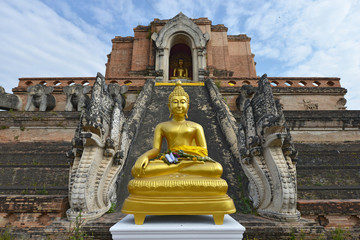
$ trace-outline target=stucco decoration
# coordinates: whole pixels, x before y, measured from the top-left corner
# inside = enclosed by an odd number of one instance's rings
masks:
[[[260,79],[258,89],[243,89],[239,108],[242,109],[242,113],[238,135],[238,146],[240,153],[240,162],[249,180],[249,194],[253,202],[254,207],[258,209],[258,213],[263,216],[284,221],[297,221],[301,214],[296,210],[297,194],[297,187],[295,161],[297,154],[292,141],[291,136],[286,124],[279,102],[274,100],[270,84],[265,75]]]
[[[29,86],[27,89],[28,94],[27,101],[25,108],[25,111],[33,111],[37,108],[41,111],[48,111],[54,109],[56,105],[56,101],[55,97],[50,94],[53,92],[54,88],[52,87],[39,84],[33,86]]]
[[[98,73],[92,92],[90,103],[82,112],[79,124],[72,142],[72,149],[66,154],[70,160],[69,195],[70,208],[67,212],[68,220],[75,220],[80,211],[84,219],[89,220],[95,219],[101,216],[108,211],[112,203],[116,203],[116,180],[118,175],[124,164],[131,141],[136,133],[138,126],[131,123],[137,122],[141,119],[142,113],[138,109],[145,109],[154,83],[150,81],[145,84],[144,89],[138,98],[131,115],[125,123],[125,117],[122,110],[122,105],[123,101],[120,95],[122,91],[116,91],[107,85],[103,76]],[[119,87],[124,91],[128,89]]]
[[[337,101],[336,106],[338,109],[344,110],[346,109],[346,105],[345,107],[347,100],[345,98],[341,98]]]
[[[66,100],[65,111],[72,111],[74,108],[76,111],[80,111],[84,108],[89,104],[90,99],[87,95],[91,89],[91,86],[84,86],[80,84],[73,84],[75,85],[67,86],[63,87],[63,91],[66,95]]]
[[[116,83],[110,83],[108,86],[110,94],[114,100],[114,101],[118,102],[119,106],[120,106],[123,108],[124,108],[126,103],[126,98],[125,100],[124,94],[128,91],[128,87],[127,85],[123,85],[121,86]]]
[[[16,95],[12,94],[6,93],[5,89],[1,86],[0,87],[0,109],[5,110],[21,110],[22,106],[22,101],[20,97]]]
[[[303,99],[303,103],[305,107],[305,110],[318,110],[318,103],[315,103],[310,100],[307,100]]]
[[[155,69],[156,71],[163,70],[163,76],[158,76],[156,80],[167,82],[169,78],[169,56],[171,48],[176,44],[183,43],[190,47],[192,55],[193,71],[193,81],[204,81],[204,70],[206,67],[206,46],[210,37],[209,33],[203,33],[199,27],[190,19],[182,13],[180,13],[167,22],[163,28],[157,33],[153,33],[151,37],[155,43],[156,49],[156,56]]]

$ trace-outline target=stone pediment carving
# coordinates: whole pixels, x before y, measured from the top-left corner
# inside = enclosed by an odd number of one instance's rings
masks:
[[[209,33],[202,33],[201,29],[189,18],[180,12],[180,13],[166,23],[164,27],[157,33],[153,33],[152,38],[155,42],[157,48],[163,48],[168,47],[169,38],[176,33],[184,33],[190,36],[193,40],[196,48],[205,48],[208,40],[210,39]]]

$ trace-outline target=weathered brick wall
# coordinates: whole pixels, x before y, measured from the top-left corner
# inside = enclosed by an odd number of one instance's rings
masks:
[[[330,228],[338,227],[347,228],[360,227],[360,199],[352,199],[344,200],[333,199],[329,200],[298,200],[298,210],[302,213],[302,217],[316,222],[325,227]]]
[[[347,111],[340,110],[336,111],[284,111],[285,117],[287,121],[294,141],[301,143],[331,143],[335,144],[342,143],[354,143],[359,142],[360,136],[360,111]]]
[[[80,118],[80,112],[13,112],[0,112],[0,143],[23,142],[70,142],[74,135],[76,127]]]
[[[228,36],[229,59],[231,72],[233,70],[233,77],[256,77],[256,71],[254,59],[254,56],[251,51],[250,44],[250,39],[245,35],[240,35],[236,36]]]
[[[108,78],[120,77],[129,76],[128,72],[131,70],[132,56],[133,48],[133,44],[134,38],[132,37],[115,37],[112,41],[113,44],[111,53],[108,59],[108,62],[106,66],[106,70],[105,77]]]
[[[211,57],[207,59],[207,66],[210,67],[221,70],[231,70],[230,68],[229,55],[228,43],[227,34],[227,28],[223,26],[221,26],[215,25],[217,26],[212,27],[211,36],[207,46],[208,56],[211,55]]]
[[[132,55],[131,66],[131,71],[142,71],[146,69],[150,64],[149,61],[149,57],[151,40],[150,36],[151,32],[149,31],[148,27],[144,27],[142,28],[135,28],[134,31],[134,38]]]
[[[0,228],[7,227],[23,228],[32,227],[45,227],[51,224],[54,220],[58,220],[63,217],[65,217],[65,211],[69,208],[67,196],[51,195],[44,196],[32,195],[12,195],[8,196],[4,195],[0,195]]]
[[[211,25],[211,21],[206,18],[192,19],[198,25],[202,32],[206,32],[210,34],[210,39],[207,45],[207,66],[211,69],[233,72],[234,77],[256,77],[256,72],[254,60],[254,56],[251,52],[250,45],[250,39],[246,35],[230,36],[227,35],[227,29],[223,24]],[[152,51],[152,41],[150,37],[153,32],[159,32],[169,20],[164,20],[154,19],[150,26],[139,26],[134,29],[134,37],[115,37],[113,40],[113,47],[108,59],[106,74],[106,78],[123,77],[137,75],[146,75],[146,69],[150,66],[154,66],[154,57]]]

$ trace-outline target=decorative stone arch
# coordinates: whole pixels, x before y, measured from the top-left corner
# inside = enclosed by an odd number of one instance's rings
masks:
[[[193,81],[203,81],[206,65],[206,45],[210,37],[209,33],[202,33],[201,29],[195,23],[182,13],[180,13],[168,22],[167,22],[163,28],[157,33],[153,33],[151,38],[155,42],[156,48],[155,70],[163,73],[164,74],[156,79],[159,81],[167,82],[169,79],[169,61],[170,51],[173,46],[179,43],[186,44],[191,49],[192,63]]]

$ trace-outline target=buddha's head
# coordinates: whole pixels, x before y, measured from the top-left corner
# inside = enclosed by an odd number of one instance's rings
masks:
[[[179,67],[182,67],[184,62],[184,61],[181,57],[178,62],[179,63]]]
[[[186,116],[189,108],[189,96],[182,87],[181,85],[181,81],[177,81],[176,83],[176,87],[174,88],[173,92],[170,93],[168,101],[168,105],[170,113],[170,115],[182,115]]]

